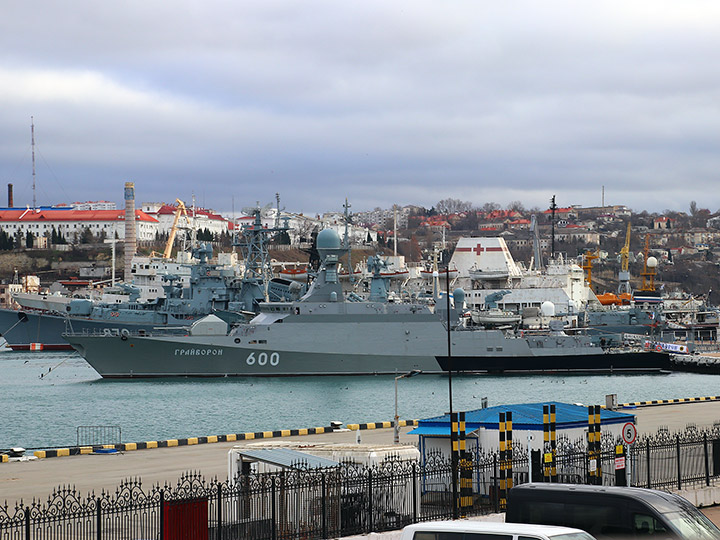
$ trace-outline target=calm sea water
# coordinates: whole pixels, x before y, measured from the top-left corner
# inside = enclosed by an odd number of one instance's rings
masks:
[[[19,446],[30,448],[73,445],[76,440],[76,427],[83,425],[120,425],[124,442],[130,442],[256,431],[324,426],[334,420],[351,423],[391,420],[394,414],[394,380],[393,376],[328,377],[120,380],[104,380],[75,353],[13,353],[0,353],[0,448]],[[487,397],[490,405],[558,400],[573,403],[604,404],[606,394],[616,393],[620,402],[716,395],[720,393],[720,376],[677,373],[662,375],[575,375],[453,376],[453,406],[455,410],[471,410],[480,408],[482,397]],[[445,376],[422,375],[398,381],[399,413],[401,418],[424,418],[441,414],[448,410],[448,384]]]

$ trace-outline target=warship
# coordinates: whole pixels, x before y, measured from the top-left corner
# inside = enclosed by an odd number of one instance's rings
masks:
[[[387,302],[377,290],[368,300],[343,295],[338,269],[340,258],[349,249],[334,230],[327,229],[318,233],[317,247],[322,263],[316,278],[302,297],[295,301],[259,303],[259,313],[247,323],[229,324],[212,314],[190,325],[184,335],[176,336],[154,333],[73,331],[63,336],[103,378],[250,376],[295,376],[393,374],[416,370],[426,373],[461,372],[501,372],[663,370],[669,368],[669,355],[654,351],[602,348],[583,335],[567,335],[562,330],[562,322],[545,332],[524,333],[468,327],[462,323],[463,293],[460,288],[453,291],[455,305],[451,307],[449,295],[436,303],[435,312],[420,304]]]
[[[172,334],[185,333],[188,325],[212,313],[230,324],[248,320],[256,313],[260,301],[298,299],[304,291],[303,284],[280,278],[272,278],[267,247],[269,240],[285,228],[279,227],[264,227],[261,221],[261,209],[256,209],[254,222],[243,229],[242,240],[237,244],[242,248],[244,259],[244,270],[241,277],[235,269],[211,263],[213,252],[211,245],[201,244],[190,251],[196,263],[186,265],[189,270],[189,279],[184,287],[182,276],[177,273],[169,273],[162,276],[164,296],[140,302],[139,292],[130,285],[125,286],[131,293],[126,302],[105,302],[86,299],[70,299],[65,302],[29,304],[22,310],[0,309],[0,329],[12,350],[73,350],[61,335],[66,332],[98,332],[118,335],[122,332],[149,333],[161,327]]]

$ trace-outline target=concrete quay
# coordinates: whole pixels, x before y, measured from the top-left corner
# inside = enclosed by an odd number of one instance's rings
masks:
[[[227,476],[227,451],[234,446],[250,444],[258,440],[246,440],[241,443],[237,441],[128,451],[114,454],[100,454],[78,455],[0,464],[0,503],[6,501],[11,505],[18,501],[45,500],[59,485],[74,487],[81,496],[91,492],[112,491],[124,480],[131,478],[141,479],[146,490],[156,483],[176,483],[182,474],[191,471],[199,473],[209,479],[216,477],[224,480]],[[636,415],[638,432],[643,433],[654,433],[665,426],[671,432],[685,429],[691,423],[699,428],[711,426],[720,420],[720,401],[649,406],[622,410]],[[358,430],[282,437],[274,440],[291,441],[311,444],[317,442],[355,443],[359,432],[362,443],[390,445],[393,441],[393,428]],[[406,434],[413,427],[400,427],[400,443],[415,444],[418,438]],[[703,500],[708,504],[716,495],[707,495]],[[713,504],[720,503],[720,494]]]

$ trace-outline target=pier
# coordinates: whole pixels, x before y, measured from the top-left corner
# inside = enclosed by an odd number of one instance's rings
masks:
[[[256,438],[243,441],[233,441],[142,449],[105,454],[74,455],[21,462],[0,463],[0,501],[43,500],[59,485],[73,486],[80,493],[114,490],[124,479],[139,478],[147,488],[157,483],[175,483],[183,473],[194,471],[208,478],[226,479],[227,475],[227,453],[232,446],[257,442]],[[720,423],[720,401],[682,402],[674,400],[670,404],[642,405],[622,410],[636,415],[638,433],[656,433],[659,429],[673,432],[695,427],[699,429]],[[305,443],[328,442],[355,444],[358,433],[363,444],[392,444],[394,431],[389,422],[373,424],[347,424],[356,429],[293,436],[288,432],[281,440]],[[416,444],[418,437],[407,435],[412,426],[400,427],[400,444]]]

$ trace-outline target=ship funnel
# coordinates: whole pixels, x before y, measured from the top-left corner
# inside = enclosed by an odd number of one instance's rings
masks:
[[[9,209],[14,207],[13,192],[13,185],[12,183],[8,183],[8,205]]]
[[[137,246],[135,215],[135,194],[133,182],[126,182],[124,191],[125,207],[125,229],[124,252],[124,280],[128,282],[132,281],[131,271],[132,263],[132,259],[136,252]]]

